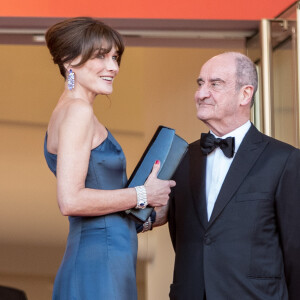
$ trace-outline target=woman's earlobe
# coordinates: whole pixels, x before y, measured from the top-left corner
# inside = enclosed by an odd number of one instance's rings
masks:
[[[63,66],[67,74],[67,71],[68,73],[71,68],[71,64],[69,63],[64,63]]]

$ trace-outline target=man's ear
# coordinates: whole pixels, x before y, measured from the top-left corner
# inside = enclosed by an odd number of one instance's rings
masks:
[[[240,104],[243,106],[249,105],[249,104],[251,105],[252,96],[253,96],[254,89],[252,85],[246,85],[242,87],[241,92],[241,100]]]

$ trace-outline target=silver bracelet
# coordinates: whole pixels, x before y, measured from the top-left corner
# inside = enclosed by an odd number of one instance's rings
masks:
[[[135,188],[137,195],[137,204],[135,208],[138,209],[142,209],[146,208],[147,204],[148,204],[147,199],[147,195],[146,191],[145,186],[141,185],[143,186],[139,186],[135,187]]]
[[[143,222],[143,228],[142,233],[146,232],[147,231],[152,229],[152,225],[151,218],[150,216],[144,224]]]

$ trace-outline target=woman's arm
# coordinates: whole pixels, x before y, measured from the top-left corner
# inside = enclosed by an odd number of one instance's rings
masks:
[[[63,215],[69,215],[94,216],[106,214],[124,210],[135,207],[137,203],[137,196],[134,188],[111,190],[101,190],[85,188],[85,183],[93,141],[95,130],[94,114],[91,106],[82,101],[76,101],[67,108],[64,118],[59,128],[58,138],[57,161],[57,194],[59,207]],[[149,206],[161,206],[167,203],[170,187],[174,186],[176,182],[170,181],[164,181],[157,179],[157,174],[159,170],[159,164],[153,166],[153,170],[145,184]],[[102,143],[107,133],[105,128],[103,134]]]

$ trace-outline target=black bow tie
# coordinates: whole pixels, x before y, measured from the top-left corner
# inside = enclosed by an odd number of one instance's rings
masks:
[[[234,137],[227,137],[226,139],[216,138],[213,134],[209,133],[203,133],[202,132],[200,141],[201,149],[202,153],[206,155],[207,155],[212,152],[215,148],[220,147],[226,157],[230,158],[234,156],[235,141]]]

